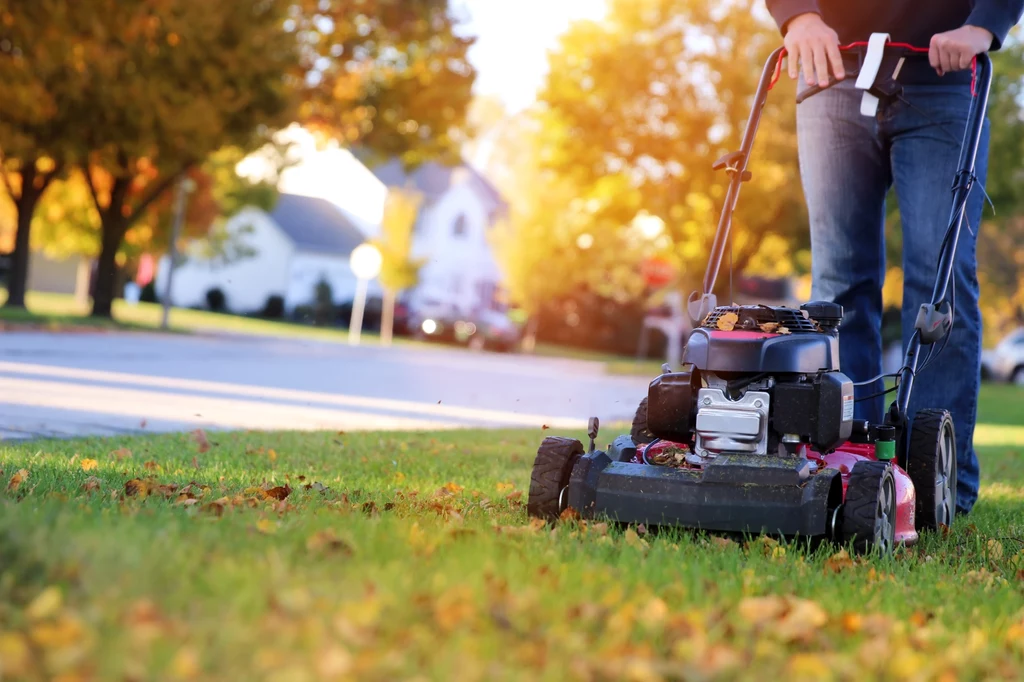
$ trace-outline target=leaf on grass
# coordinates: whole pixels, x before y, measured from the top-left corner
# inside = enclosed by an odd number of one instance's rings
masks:
[[[204,453],[210,450],[210,444],[204,430],[200,428],[193,431],[192,434],[193,438],[197,445],[198,453]]]
[[[637,526],[636,530],[637,534],[641,537],[645,536],[649,532],[645,524],[642,523]]]
[[[266,497],[278,500],[285,500],[293,490],[287,485],[283,486],[279,486],[268,489],[264,493]]]
[[[277,528],[276,524],[268,519],[264,518],[258,520],[255,525],[257,531],[263,534],[273,534],[276,532]]]
[[[21,679],[22,674],[27,677],[32,656],[28,641],[23,634],[16,632],[2,632],[0,636],[0,659],[3,665],[3,673],[11,679]]]
[[[722,315],[718,320],[716,324],[717,329],[724,331],[730,331],[734,330],[739,318],[736,313],[729,312]]]
[[[514,503],[519,501],[523,495],[523,491],[519,490],[521,491],[516,491],[508,494],[504,498],[511,503]]]
[[[25,612],[26,617],[31,621],[40,621],[55,615],[60,609],[62,605],[62,595],[59,589],[55,586],[50,586],[45,589],[31,601]]]
[[[270,448],[267,452],[268,458],[271,462],[275,462],[278,456],[275,450]]]
[[[345,556],[351,556],[354,552],[352,546],[342,538],[338,537],[332,529],[327,529],[316,532],[306,540],[306,547],[308,551],[316,553],[333,553]]]
[[[145,498],[148,494],[149,490],[149,486],[147,482],[140,479],[131,479],[125,483],[125,494],[129,496],[138,496],[141,498]]]
[[[192,466],[197,470],[201,469],[198,460],[196,456],[193,456],[192,461]]]
[[[625,532],[623,537],[626,544],[637,549],[646,550],[649,546],[646,540],[641,539],[635,530],[628,528]]]
[[[738,547],[738,543],[731,539],[719,536],[710,536],[709,542],[712,547],[716,547],[720,549],[729,549]]]
[[[151,471],[158,469],[159,465],[154,461],[151,460],[144,463],[145,469]]]
[[[993,539],[989,539],[986,544],[986,553],[989,559],[999,561],[1003,556],[1003,545],[999,540]]]
[[[95,476],[90,476],[83,484],[81,487],[82,491],[88,492],[99,491],[101,487],[101,483],[100,479]]]
[[[462,486],[450,481],[444,485],[444,489],[453,494],[458,494],[464,490],[463,486]]]
[[[559,521],[565,522],[566,521],[577,520],[581,517],[578,511],[571,507],[568,507],[564,510],[563,510],[559,516]]]
[[[28,478],[29,474],[28,470],[24,469],[20,469],[16,473],[12,475],[8,483],[7,491],[12,492],[18,490],[22,483]]]
[[[97,468],[98,464],[97,460],[93,459],[86,458],[81,460],[80,465],[83,471],[89,471]]]
[[[125,448],[120,448],[111,452],[111,453],[119,462],[132,457],[132,453],[129,449]]]
[[[837,573],[848,568],[852,568],[854,564],[847,551],[843,549],[829,557],[825,562],[824,567],[827,572]]]
[[[514,488],[514,483],[499,482],[496,486],[497,492],[503,492],[507,490],[510,490]]]

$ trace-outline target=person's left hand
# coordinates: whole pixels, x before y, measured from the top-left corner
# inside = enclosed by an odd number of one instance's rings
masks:
[[[988,50],[993,42],[993,34],[983,28],[971,25],[966,25],[957,29],[937,34],[932,37],[929,52],[929,62],[941,77],[947,73],[967,69],[975,56]]]

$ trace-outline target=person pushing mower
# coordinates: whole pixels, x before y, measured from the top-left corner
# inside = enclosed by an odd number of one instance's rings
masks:
[[[894,185],[902,223],[904,281],[902,334],[905,347],[917,328],[920,302],[931,299],[934,274],[949,221],[949,206],[936,188],[947,188],[955,175],[973,96],[972,68],[977,55],[1000,49],[1010,30],[1024,16],[1024,0],[766,0],[766,5],[784,38],[790,78],[803,77],[797,92],[826,88],[797,107],[798,156],[811,233],[813,298],[840,304],[844,311],[839,344],[841,366],[857,382],[857,418],[881,423],[885,410],[881,328],[885,254],[884,231],[886,194]],[[957,462],[956,514],[969,514],[978,496],[980,465],[972,444],[980,383],[982,325],[977,275],[976,240],[984,204],[983,190],[967,196],[964,231],[955,253],[948,299],[953,324],[946,338],[915,374],[910,414],[926,404],[944,405],[951,413],[955,427]],[[878,33],[888,34],[889,40],[927,50],[928,59],[907,60],[897,67],[900,93],[878,102],[873,116],[864,116],[862,93],[847,76],[855,57],[840,47],[863,42]],[[979,190],[985,186],[988,156],[988,123],[978,149],[975,175]]]

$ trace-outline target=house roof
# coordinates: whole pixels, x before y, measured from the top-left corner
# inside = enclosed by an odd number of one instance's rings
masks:
[[[365,235],[342,211],[329,201],[319,198],[290,194],[280,194],[270,216],[292,241],[299,250],[312,251],[329,254],[348,255],[360,244],[365,241]]]
[[[452,187],[460,170],[465,172],[470,186],[489,204],[490,212],[507,209],[507,205],[498,191],[483,175],[470,165],[448,166],[435,162],[425,162],[410,173],[406,173],[400,160],[393,159],[388,162],[372,169],[377,178],[388,187],[403,187],[411,185],[424,194],[428,200],[437,199]]]

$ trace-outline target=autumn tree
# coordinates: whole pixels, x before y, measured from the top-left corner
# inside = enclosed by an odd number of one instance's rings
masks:
[[[412,251],[414,232],[423,198],[417,193],[400,188],[391,188],[388,193],[380,228],[380,236],[372,242],[381,253],[382,259],[379,280],[384,292],[381,331],[381,340],[384,345],[390,345],[392,339],[395,301],[397,294],[416,285],[420,270],[425,263],[424,259],[413,257]]]
[[[81,102],[79,85],[67,76],[74,46],[66,41],[67,33],[76,27],[59,0],[40,0],[36,2],[8,4],[0,10],[0,102],[4,103],[4,112],[0,120],[0,179],[15,209],[15,234],[6,306],[24,308],[30,255],[30,229],[37,205],[53,181],[65,167],[68,153],[67,136],[69,121],[61,112],[77,109]]]
[[[537,116],[541,166],[576,186],[584,206],[601,206],[601,210],[580,212],[571,204],[545,220],[553,227],[568,222],[586,230],[587,253],[579,262],[578,277],[592,268],[591,280],[603,281],[599,272],[614,262],[623,282],[637,277],[637,262],[626,257],[630,252],[646,258],[647,248],[623,252],[623,241],[637,212],[644,210],[663,220],[666,232],[655,239],[656,251],[673,262],[692,287],[699,283],[729,178],[712,170],[712,161],[738,147],[765,59],[781,41],[760,0],[730,0],[716,4],[689,0],[611,1],[605,22],[577,22],[564,36],[550,58],[550,73],[540,94],[541,108]],[[783,81],[768,99],[751,162],[753,181],[746,184],[734,221],[735,269],[742,270],[756,255],[766,234],[782,235],[782,243],[806,237],[797,171],[793,84]],[[564,263],[564,252],[551,257]]]

